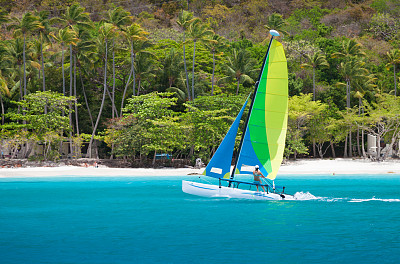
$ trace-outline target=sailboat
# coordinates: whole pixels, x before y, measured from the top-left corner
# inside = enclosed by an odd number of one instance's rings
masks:
[[[283,159],[287,126],[288,110],[288,83],[287,62],[282,44],[275,39],[279,34],[276,30],[270,30],[271,38],[268,48],[252,97],[247,118],[235,162],[232,171],[231,166],[236,136],[242,116],[250,98],[247,99],[220,145],[205,169],[203,175],[218,179],[218,185],[182,180],[182,188],[183,192],[194,195],[209,197],[223,197],[262,200],[295,200],[295,196],[284,193],[285,187],[276,186],[274,181]],[[257,165],[260,171],[266,178],[263,184],[235,179],[235,176],[252,174]],[[259,188],[255,191],[256,184]]]

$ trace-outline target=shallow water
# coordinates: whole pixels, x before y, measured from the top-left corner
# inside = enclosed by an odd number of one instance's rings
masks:
[[[70,178],[65,177],[47,178],[0,179],[0,253],[1,263],[339,263],[398,263],[400,258],[400,176],[360,176],[313,176],[281,176],[277,184],[287,186],[287,193],[308,192],[320,198],[316,200],[298,201],[254,201],[227,199],[213,199],[191,196],[181,192],[181,179],[196,180],[197,177],[152,177]]]

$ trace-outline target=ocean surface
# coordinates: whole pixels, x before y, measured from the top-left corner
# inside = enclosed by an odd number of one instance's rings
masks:
[[[178,177],[112,177],[106,178],[78,177],[0,179],[0,263],[211,263],[342,263],[400,263],[400,175],[350,176],[332,176],[320,175],[291,177],[283,175],[276,184],[287,186],[286,193],[302,192],[306,198],[310,194],[320,198],[313,200],[289,201],[258,201],[203,198],[189,195],[181,192],[181,179],[196,180],[196,176]]]

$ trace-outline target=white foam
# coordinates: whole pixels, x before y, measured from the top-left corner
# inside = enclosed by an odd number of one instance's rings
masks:
[[[304,193],[305,192],[296,192],[294,195],[294,196],[296,199],[297,200],[312,200],[319,199],[319,198],[315,196],[308,192]]]
[[[354,203],[369,202],[373,201],[386,202],[400,202],[400,199],[382,199],[373,197],[369,199],[365,199],[349,198],[341,198],[323,197],[319,197],[320,200],[328,202],[349,202]]]
[[[352,199],[347,202],[351,202],[356,203],[365,202],[375,201],[388,202],[400,202],[400,199],[383,199],[372,197],[374,198],[368,199]]]

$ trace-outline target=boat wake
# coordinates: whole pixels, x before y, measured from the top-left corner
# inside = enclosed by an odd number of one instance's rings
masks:
[[[400,199],[383,199],[372,197],[374,198],[368,199],[351,199],[347,202],[357,203],[364,202],[376,201],[387,202],[400,202]]]
[[[352,203],[373,202],[400,202],[400,199],[385,199],[373,197],[368,199],[348,198],[342,198],[322,197],[318,197],[308,192],[298,192],[294,194],[295,199],[298,200],[315,200],[329,202],[348,202]]]
[[[298,200],[316,200],[321,198],[319,197],[317,197],[308,192],[298,192],[294,194],[295,199]]]
[[[329,202],[346,202],[353,203],[372,202],[400,202],[400,199],[387,199],[377,198],[373,197],[368,199],[348,198],[335,198],[323,197],[319,197],[318,200]]]

